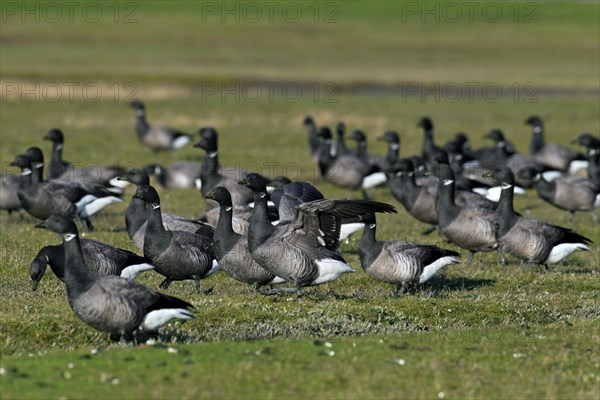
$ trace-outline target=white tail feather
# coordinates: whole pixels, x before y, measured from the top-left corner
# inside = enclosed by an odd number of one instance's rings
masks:
[[[156,310],[152,311],[146,315],[144,319],[139,328],[140,330],[145,331],[155,331],[166,324],[173,319],[188,320],[194,318],[193,314],[189,311],[185,309],[164,309]]]
[[[542,173],[542,175],[543,179],[549,182],[553,181],[560,177],[564,175],[561,171],[553,170],[549,171],[547,171]]]
[[[445,256],[426,266],[423,271],[419,277],[419,283],[423,283],[430,279],[433,275],[439,271],[439,270],[447,265],[460,263],[460,260],[449,256]]]
[[[278,284],[286,282],[286,280],[277,276],[276,276],[268,283],[271,284]]]
[[[147,263],[145,263],[141,264],[131,265],[122,270],[120,276],[127,279],[135,279],[138,275],[140,273],[146,271],[155,269],[156,268],[152,265]]]
[[[173,141],[171,148],[174,150],[180,149],[192,141],[192,137],[187,135],[183,135],[178,137]]]
[[[585,160],[575,160],[571,162],[569,166],[568,173],[572,175],[577,174],[580,170],[587,169],[589,166],[589,162]]]
[[[80,217],[85,218],[93,215],[105,207],[111,204],[120,203],[123,201],[117,197],[111,196],[106,197],[98,198],[89,203],[86,204],[82,207],[77,206],[77,215]]]
[[[553,247],[546,261],[547,264],[552,264],[557,263],[568,256],[572,253],[579,250],[589,250],[589,247],[581,243],[563,243]]]
[[[372,174],[371,174],[363,178],[362,187],[364,189],[368,189],[381,185],[387,181],[387,178],[384,172],[377,172]]]
[[[318,275],[311,285],[317,285],[333,281],[343,274],[346,273],[356,272],[345,263],[341,261],[333,259],[323,259],[316,262],[318,269]]]

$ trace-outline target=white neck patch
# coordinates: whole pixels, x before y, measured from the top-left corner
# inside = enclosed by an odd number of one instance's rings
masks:
[[[543,130],[544,129],[540,126],[534,126],[533,128],[533,132],[536,133],[541,133]]]
[[[44,163],[40,162],[38,162],[33,165],[36,169],[40,168],[44,166]]]
[[[507,183],[502,182],[501,187],[502,190],[505,190],[510,188],[514,186]]]
[[[391,150],[395,151],[399,149],[400,147],[400,145],[396,143],[391,143],[389,147],[390,147]]]
[[[55,147],[56,150],[62,150],[63,148],[63,144],[57,144]]]
[[[161,167],[159,166],[155,166],[154,170],[154,174],[157,175],[159,175],[161,172]]]
[[[396,173],[396,176],[402,176],[405,174],[401,171],[400,171]]]
[[[63,235],[63,239],[67,242],[71,241],[72,239],[76,237],[76,234],[68,233]]]
[[[136,112],[136,116],[141,117],[145,115],[145,110],[141,109],[137,109]]]
[[[259,195],[260,198],[262,198],[266,197],[267,194],[264,192],[260,192]]]
[[[446,186],[447,186],[455,182],[453,181],[455,180],[448,179],[444,179],[443,183],[445,187]]]
[[[232,210],[232,207],[230,206],[226,208],[226,212],[228,212]]]
[[[26,176],[32,174],[32,170],[28,168],[24,168],[21,173],[21,175]]]
[[[376,224],[374,223],[370,224],[369,225],[369,229],[374,229],[376,226]]]
[[[160,204],[151,204],[154,210],[157,209],[161,208],[160,207]]]
[[[212,158],[218,157],[217,156],[218,152],[216,151],[212,152],[207,155]]]

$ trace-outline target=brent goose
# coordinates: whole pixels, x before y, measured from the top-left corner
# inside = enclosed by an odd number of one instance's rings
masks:
[[[136,133],[140,142],[154,151],[169,150],[176,150],[183,147],[192,141],[193,137],[188,134],[173,128],[164,126],[150,125],[147,120],[145,106],[140,100],[133,100],[130,104],[136,113]]]
[[[488,174],[501,181],[502,187],[501,196],[494,220],[496,228],[496,236],[500,249],[526,262],[528,267],[534,263],[546,265],[559,262],[573,252],[579,250],[589,250],[588,244],[592,244],[591,240],[568,229],[552,225],[533,219],[522,217],[513,210],[513,188],[515,183],[514,174],[510,168],[503,167],[492,170]],[[502,261],[506,265],[504,257]]]
[[[421,283],[425,282],[446,265],[455,264],[460,262],[456,257],[460,257],[459,253],[434,246],[401,241],[376,241],[376,221],[375,214],[369,213],[361,219],[366,225],[359,243],[359,253],[361,265],[367,274],[374,279],[397,285],[397,294],[402,294],[407,283],[415,281]]]
[[[273,226],[268,218],[266,185],[258,174],[249,174],[240,182],[254,191],[255,205],[249,228],[248,243],[252,258],[265,269],[291,283],[296,287],[284,291],[295,292],[300,296],[303,287],[322,284],[333,281],[343,274],[355,271],[348,266],[343,258],[333,250],[337,248],[342,218],[352,218],[370,212],[395,212],[394,207],[387,204],[364,200],[317,200],[300,205],[296,210],[294,220],[289,223]]]
[[[158,183],[163,187],[169,189],[179,189],[196,188],[196,180],[200,178],[202,170],[202,164],[197,162],[187,161],[179,161],[164,167],[158,164],[150,164],[144,167],[144,171],[151,176],[155,176]]]
[[[194,280],[197,292],[200,292],[200,281],[219,269],[214,259],[212,244],[212,239],[202,235],[183,231],[169,231],[165,229],[162,221],[160,200],[157,192],[152,186],[143,185],[138,187],[133,197],[143,200],[147,205],[148,222],[144,238],[144,256],[150,260],[151,264],[155,266],[155,271],[164,276],[164,281],[160,284],[160,288],[168,288],[172,280]]]
[[[86,267],[75,223],[63,216],[53,215],[35,227],[44,228],[62,235],[65,258],[65,281],[68,301],[75,314],[84,322],[97,330],[110,332],[112,339],[131,340],[136,333],[155,331],[173,319],[188,320],[194,318],[190,310],[193,306],[189,303],[178,298],[161,294],[152,290],[133,280],[111,275],[101,276]]]

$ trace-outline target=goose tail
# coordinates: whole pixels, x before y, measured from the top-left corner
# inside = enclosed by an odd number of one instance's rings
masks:
[[[419,283],[423,283],[428,280],[442,268],[448,265],[453,264],[457,264],[461,262],[458,259],[450,256],[445,256],[426,266],[421,274],[419,278]]]
[[[189,310],[181,308],[174,309],[165,309],[155,310],[150,312],[146,315],[139,328],[142,331],[151,332],[157,330],[169,322],[174,319],[187,320],[194,319],[193,314]]]

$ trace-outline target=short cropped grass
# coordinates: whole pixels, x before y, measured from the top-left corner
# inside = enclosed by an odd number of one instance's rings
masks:
[[[566,144],[580,132],[600,132],[598,81],[598,3],[539,3],[539,23],[426,23],[414,18],[403,24],[395,2],[340,2],[339,24],[283,23],[234,24],[201,19],[194,1],[165,6],[159,2],[143,2],[139,24],[23,24],[14,19],[0,25],[2,83],[98,82],[108,94],[91,103],[81,96],[53,102],[3,93],[0,115],[0,159],[3,171],[15,172],[7,163],[34,144],[49,154],[49,143],[41,138],[52,127],[60,127],[66,135],[64,157],[78,166],[118,164],[132,166],[202,159],[202,151],[189,147],[174,153],[155,154],[139,145],[134,134],[134,115],[125,102],[127,91],[114,100],[108,85],[134,82],[137,96],[147,102],[149,122],[171,125],[194,134],[201,126],[212,125],[220,132],[220,161],[225,164],[313,182],[328,197],[346,197],[347,191],[321,182],[308,154],[302,118],[311,113],[321,125],[345,121],[350,129],[363,129],[369,137],[369,150],[383,155],[385,147],[374,139],[389,128],[400,132],[402,156],[421,152],[422,134],[415,124],[423,114],[434,118],[437,143],[444,143],[460,130],[471,136],[473,148],[486,144],[481,136],[493,127],[501,128],[521,153],[526,153],[531,131],[522,122],[533,113],[545,119],[547,140]],[[43,245],[60,243],[57,235],[35,228],[33,218],[0,215],[0,388],[2,398],[283,398],[509,398],[599,398],[600,369],[599,349],[600,230],[587,213],[579,213],[572,220],[530,192],[516,198],[516,209],[526,215],[571,228],[595,241],[590,251],[575,253],[560,265],[528,270],[519,261],[502,268],[495,253],[477,254],[475,265],[453,265],[427,283],[397,298],[392,286],[371,280],[360,268],[357,252],[358,236],[341,245],[344,257],[358,271],[327,285],[307,289],[301,301],[285,296],[262,297],[221,273],[202,282],[202,293],[196,293],[191,282],[174,282],[166,293],[188,299],[195,307],[196,320],[166,326],[152,346],[143,338],[131,347],[116,343],[78,320],[68,305],[63,284],[48,271],[36,292],[31,291],[28,264]],[[411,218],[384,188],[371,192],[373,199],[397,205],[399,213],[380,217],[377,238],[416,241],[456,249],[437,234],[421,235],[426,226]],[[127,237],[123,215],[133,191],[128,188],[121,204],[109,207],[94,219],[97,230],[82,235],[140,253]],[[272,101],[266,94],[252,102],[241,93],[205,95],[202,85],[251,82],[295,82],[302,86],[302,95],[293,101],[276,91]],[[470,81],[498,83],[502,90],[498,99],[462,96],[456,100],[440,91],[406,96],[398,89],[404,83],[443,84]],[[197,190],[166,190],[159,187],[163,211],[189,217],[200,217],[207,208]],[[534,82],[538,91],[525,93],[510,89],[514,83]],[[138,280],[155,289],[162,277],[148,272]],[[336,92],[310,89],[313,81],[322,86],[330,80],[338,84]]]

